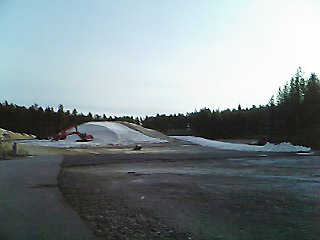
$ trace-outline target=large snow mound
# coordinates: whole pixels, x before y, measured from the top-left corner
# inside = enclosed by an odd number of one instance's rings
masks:
[[[142,143],[163,143],[168,141],[157,138],[153,138],[145,135],[140,132],[136,131],[117,122],[90,122],[78,126],[77,130],[81,133],[91,134],[94,138],[93,141],[87,142],[76,142],[81,139],[76,135],[70,135],[64,140],[55,141],[49,140],[39,140],[29,141],[26,143],[30,144],[43,146],[68,148],[73,147],[91,147],[118,146],[122,146],[135,144]],[[69,132],[75,131],[75,129],[70,129]]]
[[[263,146],[250,145],[246,144],[242,144],[230,143],[212,140],[206,139],[201,137],[189,136],[174,136],[172,137],[181,140],[186,141],[203,146],[212,147],[227,150],[247,151],[266,152],[310,152],[311,148],[304,147],[302,146],[295,146],[290,143],[285,142],[280,144],[274,144],[268,143]]]

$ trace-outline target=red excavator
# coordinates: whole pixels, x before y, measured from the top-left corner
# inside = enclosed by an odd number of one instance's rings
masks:
[[[69,135],[77,135],[81,138],[76,142],[86,142],[91,141],[95,138],[91,135],[86,133],[81,133],[78,131],[76,126],[73,126],[68,129],[53,136],[53,140],[57,141],[61,140],[65,140]],[[67,131],[73,128],[77,129],[75,130],[77,131]]]

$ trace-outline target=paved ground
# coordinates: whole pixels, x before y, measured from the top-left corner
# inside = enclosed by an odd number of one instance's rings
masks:
[[[51,240],[88,239],[95,239],[87,227],[82,221],[78,215],[66,202],[58,188],[57,183],[57,179],[60,169],[59,164],[63,161],[63,156],[59,155],[45,155],[32,158],[25,158],[14,160],[6,160],[0,161],[0,239],[3,240]]]
[[[310,156],[293,154],[250,153],[212,149],[193,145],[159,147],[151,146],[136,152],[129,149],[90,149],[80,155],[75,150],[63,160],[63,156],[54,154],[16,160],[0,161],[0,240],[23,239],[141,239],[238,239],[249,240],[254,239],[317,240],[320,234],[320,158],[318,153]],[[59,185],[69,204],[58,190],[57,179],[60,169],[61,162],[64,170],[59,174]],[[93,231],[96,237],[91,234],[89,228]],[[78,213],[70,207],[69,202]]]
[[[208,239],[252,240],[256,239],[271,240],[318,240],[320,235],[320,155],[277,154],[229,152],[193,146],[186,149],[182,147],[175,151],[156,152],[148,150],[142,153],[120,154],[91,154],[79,156],[67,156],[63,164],[64,168],[59,177],[59,184],[65,196],[100,239]]]

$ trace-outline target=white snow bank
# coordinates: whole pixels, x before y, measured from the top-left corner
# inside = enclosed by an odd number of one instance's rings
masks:
[[[168,141],[157,138],[152,138],[130,128],[125,126],[120,123],[116,122],[90,122],[78,126],[78,130],[80,133],[84,133],[92,135],[94,137],[93,141],[87,142],[75,142],[81,138],[76,135],[71,135],[67,136],[66,140],[53,141],[51,140],[39,140],[27,141],[24,143],[35,145],[54,147],[68,148],[73,147],[100,147],[113,145],[120,146],[136,144],[141,143],[163,143]],[[71,129],[66,132],[76,131],[75,129]]]
[[[14,132],[1,128],[0,129],[0,141],[18,140],[29,139],[34,139],[37,138],[33,135],[24,133],[20,133]]]
[[[312,148],[309,148],[301,146],[295,146],[290,143],[285,142],[277,145],[275,144],[268,143],[263,146],[250,145],[244,144],[229,143],[212,140],[209,140],[204,138],[191,136],[174,136],[172,137],[181,140],[186,141],[203,146],[212,147],[227,150],[248,151],[274,152],[310,152]]]

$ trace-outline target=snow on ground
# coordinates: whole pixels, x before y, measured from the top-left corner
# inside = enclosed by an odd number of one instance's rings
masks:
[[[122,146],[135,144],[142,143],[163,143],[168,141],[157,138],[152,138],[130,128],[125,126],[120,123],[116,122],[90,122],[78,126],[78,131],[81,133],[91,134],[94,138],[92,142],[75,142],[81,138],[76,135],[70,135],[64,140],[55,141],[49,140],[39,140],[25,141],[25,143],[35,145],[53,147],[69,148],[74,147],[101,147],[113,145],[118,146]],[[75,131],[75,129],[70,129],[69,132]]]
[[[286,142],[279,144],[274,144],[268,143],[263,146],[250,145],[244,144],[229,143],[212,140],[209,140],[204,138],[192,136],[174,136],[172,137],[181,140],[186,141],[203,146],[212,147],[227,150],[248,151],[274,152],[310,152],[312,148],[309,148],[301,146],[295,146],[290,143],[286,143]]]
[[[35,136],[30,134],[20,133],[13,132],[11,131],[0,128],[0,140],[6,141],[13,140],[31,139],[35,139]]]

